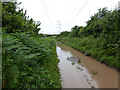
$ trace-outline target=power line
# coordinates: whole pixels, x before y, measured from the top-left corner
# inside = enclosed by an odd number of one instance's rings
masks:
[[[72,19],[68,24],[68,25],[72,23],[79,14],[80,12],[85,6],[88,2],[88,0],[86,0],[86,1],[79,10]]]
[[[48,12],[46,7],[43,1],[44,0],[41,0],[42,5],[46,13],[49,20],[52,25],[53,23]]]
[[[66,21],[68,21],[71,17],[73,14],[73,13],[79,4],[81,0],[78,0],[74,7],[74,8],[71,13],[69,19],[68,17]]]

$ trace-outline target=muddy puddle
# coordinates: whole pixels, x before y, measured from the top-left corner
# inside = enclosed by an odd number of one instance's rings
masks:
[[[60,61],[58,67],[59,65],[61,75],[62,85],[63,88],[118,88],[118,73],[114,70],[103,64],[102,64],[96,60],[90,57],[86,56],[82,53],[68,46],[62,44],[58,44],[56,49],[58,57],[58,58]]]

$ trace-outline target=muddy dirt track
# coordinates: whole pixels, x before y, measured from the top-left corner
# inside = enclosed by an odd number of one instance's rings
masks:
[[[65,88],[118,88],[118,73],[114,70],[103,64],[102,64],[96,60],[88,56],[86,56],[82,53],[72,48],[62,44],[58,44],[56,49],[57,51],[58,58],[60,61],[59,65],[58,65],[60,69],[61,76],[62,82],[62,87]]]

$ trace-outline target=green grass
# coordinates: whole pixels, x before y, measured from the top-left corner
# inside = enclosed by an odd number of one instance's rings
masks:
[[[98,74],[96,73],[98,72],[92,71],[90,72],[94,75]]]
[[[118,45],[116,43],[116,45],[108,43],[105,42],[102,37],[96,38],[92,37],[94,36],[83,37],[75,38],[77,37],[72,37],[70,38],[69,36],[65,37],[64,36],[60,36],[55,39],[77,50],[83,53],[88,56],[91,56],[96,59],[102,63],[103,63],[109,66],[110,67],[116,68],[118,70],[120,64],[118,66],[118,63],[120,63],[119,59],[120,59],[119,54],[118,47],[117,49]]]
[[[75,62],[72,62],[72,65],[75,65]]]

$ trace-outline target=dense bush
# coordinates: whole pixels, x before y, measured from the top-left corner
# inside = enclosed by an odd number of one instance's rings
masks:
[[[99,9],[98,13],[94,14],[91,18],[91,19],[87,21],[87,26],[84,27],[80,26],[79,27],[77,26],[73,27],[71,31],[67,37],[61,36],[58,37],[58,40],[70,46],[83,52],[87,55],[89,55],[97,59],[101,62],[106,64],[112,67],[116,67],[117,70],[120,65],[120,53],[119,49],[120,45],[120,26],[119,28],[120,19],[119,21],[120,15],[120,10],[115,9],[115,10],[108,11],[107,8],[102,8],[104,9]],[[118,65],[119,63],[119,66]]]
[[[104,43],[101,43],[101,38],[99,38],[95,39],[93,36],[89,36],[89,37],[76,38],[62,37],[57,38],[57,40],[61,41],[62,43],[67,44],[67,45],[72,47],[84,53],[88,56],[92,56],[94,58],[107,65],[111,67],[116,67],[114,68],[118,69],[118,65],[120,58],[118,55],[119,53],[118,49],[118,45],[112,46],[106,49],[103,49],[103,45],[102,44]]]
[[[67,31],[64,31],[62,32],[58,35],[56,36],[67,36],[71,33]]]
[[[30,36],[23,33],[24,34],[14,34],[10,35],[6,34],[3,35],[3,48],[2,52],[3,56],[2,58],[3,60],[2,64],[3,70],[3,88],[45,88],[56,87],[56,88],[60,87],[59,74],[57,64],[58,63],[55,47],[55,42],[54,42],[51,40],[45,40],[39,39],[39,42],[38,40],[31,37]],[[53,74],[57,76],[54,76],[53,78]],[[51,55],[52,53],[52,57]],[[47,64],[47,68],[46,66]]]
[[[41,29],[37,27],[41,26],[40,25],[40,22],[35,22],[33,19],[26,16],[26,12],[27,11],[23,12],[23,9],[15,10],[17,9],[19,4],[17,3],[8,2],[4,2],[3,4],[2,2],[2,22],[3,26],[2,31],[3,31],[2,38],[2,71],[2,88],[59,88],[61,87],[60,80],[60,76],[58,66],[57,66],[59,61],[57,58],[56,50],[56,46],[54,40],[38,37],[38,31]]]
[[[31,17],[30,20],[28,16],[26,16],[26,12],[27,11],[23,12],[23,9],[19,9],[19,10],[16,9],[20,7],[18,6],[20,3],[18,4],[16,1],[15,3],[9,2],[5,2],[3,3],[2,4],[2,27],[4,28],[3,31],[5,31],[7,33],[14,33],[19,32],[17,33],[25,32],[31,34],[33,36],[37,35],[39,30],[41,29],[37,27],[39,27],[41,23],[38,21],[39,22],[35,22]]]

